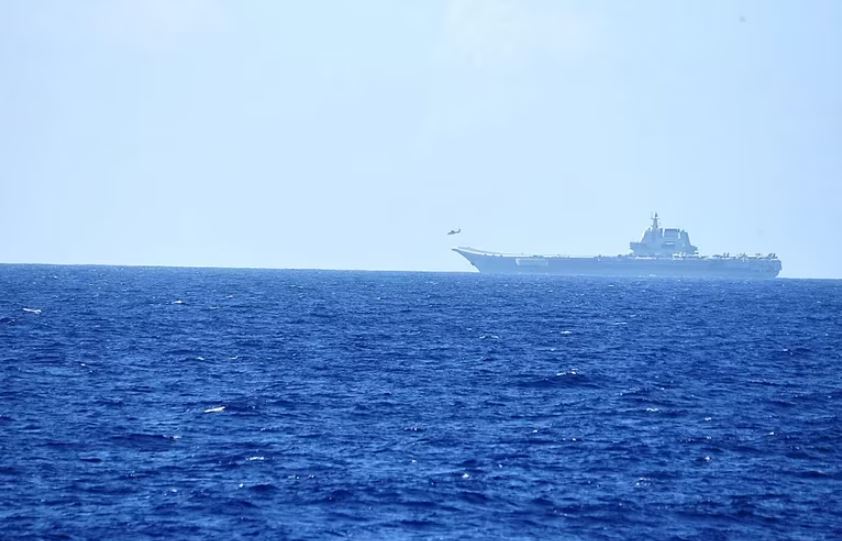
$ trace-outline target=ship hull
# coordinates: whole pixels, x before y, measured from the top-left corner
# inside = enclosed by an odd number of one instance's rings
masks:
[[[504,274],[544,274],[568,276],[652,277],[708,279],[771,279],[776,277],[782,268],[778,259],[742,257],[706,257],[664,258],[625,256],[602,257],[520,256],[501,254],[466,248],[454,248],[456,252],[463,256],[480,272]]]

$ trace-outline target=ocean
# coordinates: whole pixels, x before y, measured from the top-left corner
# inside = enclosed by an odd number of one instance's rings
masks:
[[[615,539],[842,539],[842,281],[778,280],[755,282],[601,279],[457,274],[40,266],[2,265],[0,275],[0,538],[6,539]]]

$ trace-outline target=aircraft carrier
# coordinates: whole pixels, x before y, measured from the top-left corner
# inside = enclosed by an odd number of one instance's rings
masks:
[[[505,254],[462,247],[452,249],[464,257],[482,273],[523,274],[546,274],[576,276],[696,278],[701,279],[774,279],[781,271],[781,262],[775,254],[733,255],[728,254],[704,256],[699,255],[697,247],[692,245],[686,231],[674,228],[661,228],[657,212],[652,216],[652,224],[644,233],[640,242],[630,242],[631,253],[627,255],[583,257]]]

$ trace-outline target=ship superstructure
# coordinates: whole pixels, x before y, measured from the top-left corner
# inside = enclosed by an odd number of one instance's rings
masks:
[[[661,229],[658,216],[656,212],[652,218],[652,224],[644,233],[641,242],[631,242],[630,245],[633,255],[641,257],[672,257],[676,255],[683,256],[692,256],[698,254],[698,248],[690,243],[688,232],[679,229],[671,228]]]
[[[687,231],[675,228],[661,228],[657,212],[652,217],[652,222],[640,241],[630,243],[631,253],[626,255],[583,257],[504,254],[463,247],[453,248],[481,272],[516,274],[546,274],[596,276],[615,276],[744,279],[767,279],[776,277],[781,269],[781,263],[775,254],[761,255],[721,255],[701,256],[696,246],[692,245]]]

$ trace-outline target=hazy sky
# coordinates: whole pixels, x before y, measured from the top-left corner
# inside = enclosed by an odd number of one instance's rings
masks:
[[[84,1],[0,0],[0,261],[425,270],[470,270],[469,264],[448,249],[457,244],[498,251],[598,254],[623,254],[648,224],[650,211],[659,210],[665,225],[685,228],[703,253],[778,252],[787,276],[842,277],[842,1],[765,1],[356,0],[352,1],[92,0]],[[462,236],[444,235],[459,226]]]

